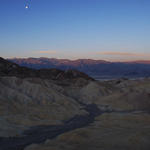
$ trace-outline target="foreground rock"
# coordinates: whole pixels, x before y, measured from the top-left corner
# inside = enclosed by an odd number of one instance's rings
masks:
[[[84,128],[74,130],[74,131],[67,133],[61,135],[55,139],[51,140],[47,140],[45,143],[41,144],[33,144],[24,149],[27,150],[78,150],[76,149],[83,150],[148,150],[150,149],[150,145],[149,141],[150,137],[150,115],[145,113],[146,114],[139,114],[141,113],[133,114],[114,114],[116,113],[108,114],[106,113],[96,118],[95,122],[89,126]]]
[[[87,112],[82,109],[82,106],[73,99],[70,97],[64,95],[60,92],[58,91],[63,91],[62,87],[59,86],[51,82],[46,80],[34,79],[21,79],[14,77],[1,77],[0,80],[0,114],[1,118],[0,122],[6,125],[4,126],[0,129],[4,132],[0,132],[0,136],[14,136],[20,134],[20,132],[30,126],[43,125],[61,124],[63,120],[66,120],[76,115],[83,115],[87,113]],[[18,125],[21,129],[22,130],[18,131],[19,130]],[[13,130],[12,132],[13,128],[14,126],[14,132]]]

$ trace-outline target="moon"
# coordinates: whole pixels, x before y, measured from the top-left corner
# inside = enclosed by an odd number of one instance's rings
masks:
[[[25,9],[28,9],[30,7],[27,5],[26,4]]]

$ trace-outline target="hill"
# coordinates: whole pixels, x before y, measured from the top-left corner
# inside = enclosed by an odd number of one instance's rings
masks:
[[[89,80],[95,80],[93,79],[84,73],[81,72],[76,70],[72,70],[70,69],[65,71],[58,69],[35,69],[26,67],[22,67],[12,62],[6,60],[2,58],[0,58],[0,75],[3,76],[14,76],[24,78],[30,77],[34,77],[46,79],[60,80],[71,79],[83,78]]]

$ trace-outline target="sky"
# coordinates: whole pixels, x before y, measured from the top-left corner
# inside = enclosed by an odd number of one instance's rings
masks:
[[[150,0],[0,0],[0,56],[5,58],[20,57],[46,57],[74,59],[84,58],[91,59],[101,59],[113,61],[142,60],[150,60]]]

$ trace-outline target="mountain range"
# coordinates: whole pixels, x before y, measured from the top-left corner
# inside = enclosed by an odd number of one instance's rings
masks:
[[[95,80],[84,73],[81,72],[76,70],[69,69],[65,71],[58,69],[55,68],[51,69],[37,69],[25,67],[19,66],[18,64],[10,62],[0,57],[0,75],[3,76],[15,76],[21,78],[33,77],[38,78],[46,79],[57,80],[63,80],[68,79],[66,80],[73,79],[84,78],[88,80]]]
[[[40,58],[17,58],[7,59],[10,61],[20,65],[21,66],[23,66],[36,69],[51,68],[55,68],[65,70],[71,69],[75,69],[85,73],[96,78],[109,77],[146,77],[150,76],[150,60],[145,61],[141,60],[139,61],[119,62],[112,62],[101,60],[84,59],[72,60],[64,59],[46,58],[42,57]]]

